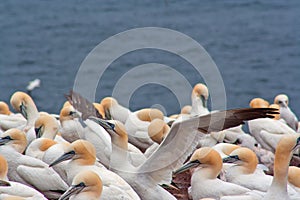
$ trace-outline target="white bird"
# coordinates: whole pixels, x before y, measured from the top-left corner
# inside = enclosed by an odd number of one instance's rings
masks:
[[[249,121],[248,122],[249,129],[250,133],[264,149],[274,152],[275,152],[276,146],[279,140],[281,139],[282,135],[289,134],[293,134],[296,132],[295,131],[285,124],[279,120],[269,119],[270,118],[265,118],[263,119],[256,119]],[[253,107],[265,107],[269,106],[269,104],[264,102],[264,100],[260,99],[256,99],[251,101]]]
[[[298,120],[296,116],[289,107],[289,100],[288,96],[284,94],[279,94],[281,95],[277,95],[274,100],[274,104],[278,104],[280,107],[280,117],[285,120],[288,125],[294,130],[297,131],[298,129]]]
[[[7,161],[5,159],[1,154],[0,157],[0,199],[6,199],[3,197],[7,195],[11,196],[28,197],[29,199],[36,200],[42,200],[47,199],[42,194],[31,187],[28,186],[17,182],[9,181],[7,177],[8,167]]]
[[[60,191],[65,191],[68,187],[67,185],[59,176],[54,170],[49,168],[48,165],[40,160],[22,154],[25,149],[27,144],[26,137],[24,133],[17,129],[10,129],[2,134],[0,141],[0,152],[6,159],[8,163],[9,167],[8,174],[8,178],[13,181],[19,182],[29,186],[33,186],[41,192],[48,198],[56,198],[60,195]]]
[[[121,196],[126,199],[140,199],[128,183],[124,181],[121,177],[107,169],[100,164],[96,162],[96,151],[94,147],[90,142],[83,140],[77,140],[71,144],[67,151],[55,161],[49,165],[50,167],[55,165],[61,162],[67,160],[71,160],[67,164],[66,172],[68,179],[68,183],[71,184],[75,176],[80,172],[84,170],[91,170],[98,174],[102,180],[104,188],[108,188],[103,190],[103,196],[107,197],[106,191],[110,192],[114,191],[116,194],[115,196],[111,196],[107,199],[121,199],[117,196]]]
[[[72,142],[78,139],[80,139],[84,137],[84,133],[83,128],[81,124],[78,119],[80,116],[80,115],[71,105],[67,105],[63,107],[60,112],[60,119],[61,129],[59,130],[63,138],[69,142]]]
[[[251,149],[241,147],[231,152],[227,157],[223,158],[223,163],[232,163],[236,164],[227,169],[226,178],[227,181],[233,183],[240,185],[247,188],[251,190],[258,190],[264,192],[266,192],[270,186],[272,181],[272,176],[266,175],[260,171],[256,171],[258,163],[258,159],[255,153]]]
[[[106,97],[102,99],[101,104],[104,110],[106,119],[112,119],[117,120],[125,124],[126,121],[131,113],[131,111],[118,103],[117,100],[112,97]]]
[[[19,92],[19,91],[13,94],[10,100],[10,102],[12,106],[17,112],[21,113],[26,120],[27,120],[26,126],[22,128],[22,129],[26,134],[28,144],[31,143],[32,140],[36,138],[34,128],[33,129],[35,121],[39,116],[38,110],[34,102],[31,97],[27,94],[23,92]]]
[[[40,83],[41,83],[40,79],[35,79],[31,81],[30,81],[26,88],[28,93],[30,94],[35,88],[40,87]]]
[[[204,147],[196,150],[192,155],[192,156],[188,162],[180,168],[173,173],[176,174],[180,173],[192,168],[197,168],[192,175],[191,182],[191,186],[190,193],[193,199],[199,199],[207,197],[218,198],[218,199],[223,196],[234,195],[240,195],[250,191],[250,190],[244,187],[234,184],[225,182],[217,178],[222,168],[222,160],[218,152],[213,149],[209,147]]]
[[[207,106],[207,102],[209,95],[208,89],[204,84],[200,83],[194,86],[191,96],[192,103],[192,107],[190,113],[192,116],[197,115],[204,115],[209,114],[209,112]]]
[[[94,172],[92,171],[82,171],[77,174],[74,178],[72,182],[71,187],[58,199],[61,200],[91,200],[110,199],[117,198],[122,199],[122,196],[114,196],[117,194],[111,193],[110,195],[108,190],[103,193],[109,195],[105,198],[102,194],[103,186],[101,178]]]

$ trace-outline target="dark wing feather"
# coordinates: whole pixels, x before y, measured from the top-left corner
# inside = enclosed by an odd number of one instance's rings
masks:
[[[93,104],[83,97],[78,93],[77,93],[72,90],[70,90],[70,93],[65,95],[66,98],[74,108],[78,111],[82,113],[82,119],[85,120],[91,116],[99,118],[103,118],[102,116],[94,106]]]
[[[253,120],[253,119],[262,118],[271,118],[275,117],[271,114],[278,114],[278,110],[273,108],[243,108],[241,109],[236,109],[218,112],[199,117],[192,120],[198,120],[199,122],[198,130],[202,132],[207,133],[214,131],[219,131],[233,127],[237,126],[244,123],[244,121]]]

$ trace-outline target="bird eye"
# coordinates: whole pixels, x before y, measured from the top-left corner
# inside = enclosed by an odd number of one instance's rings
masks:
[[[78,184],[78,186],[83,187],[87,186],[82,182]]]
[[[254,146],[257,147],[258,147],[258,143],[255,143]]]
[[[282,104],[282,101],[278,101],[279,104]]]
[[[69,115],[72,115],[76,112],[71,111],[70,110]]]

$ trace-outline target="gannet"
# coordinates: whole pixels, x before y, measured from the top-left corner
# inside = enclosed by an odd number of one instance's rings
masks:
[[[42,114],[36,119],[34,127],[35,128],[36,138],[48,138],[56,141],[59,143],[68,143],[62,136],[58,135],[57,134],[60,127],[58,122],[52,115],[46,114]]]
[[[266,192],[270,186],[271,185],[272,177],[259,172],[255,172],[257,168],[258,163],[258,159],[255,153],[251,150],[247,148],[241,147],[231,152],[229,156],[224,158],[223,157],[223,162],[226,163],[232,163],[236,164],[227,169],[226,178],[227,181],[233,183],[240,185],[247,188],[251,190],[257,190],[261,191]]]
[[[277,144],[281,137],[285,134],[293,134],[296,132],[295,131],[281,121],[267,118],[263,118],[265,119],[256,119],[249,121],[248,122],[249,129],[250,133],[264,149],[274,152]],[[265,107],[270,105],[261,100],[253,100],[250,102],[256,102],[254,107],[258,107],[257,104],[260,107]]]
[[[29,186],[33,186],[41,192],[48,198],[56,198],[60,195],[60,191],[65,191],[68,187],[67,185],[59,176],[54,170],[48,167],[48,165],[40,160],[22,154],[26,148],[27,142],[25,134],[21,131],[17,129],[10,129],[2,134],[0,140],[0,153],[4,156],[8,163],[9,167],[8,172],[8,176],[9,180],[15,181]]]
[[[71,187],[58,199],[61,200],[68,200],[66,199],[73,200],[97,200],[104,199],[122,199],[122,196],[115,196],[118,194],[112,194],[114,193],[109,194],[109,191],[104,192],[109,196],[105,197],[102,195],[103,186],[101,178],[94,172],[92,171],[82,171],[77,174],[74,178],[72,182]]]
[[[183,163],[193,150],[197,143],[197,139],[204,133],[208,133],[212,131],[218,131],[241,124],[244,120],[248,120],[259,117],[264,117],[269,116],[268,113],[274,113],[275,109],[266,109],[240,109],[218,112],[204,116],[191,118],[182,122],[173,124],[170,131],[159,147],[141,166],[137,167],[132,166],[127,159],[128,152],[121,149],[114,145],[113,146],[110,164],[110,169],[116,172],[130,184],[140,196],[147,200],[160,199],[158,198],[169,199],[174,199],[176,198],[156,184],[160,183],[160,184],[168,178],[171,182],[172,170],[178,167]],[[103,120],[99,119],[100,124],[109,129],[114,130],[115,126],[111,123],[107,123]],[[137,174],[139,175],[139,179],[136,178]],[[220,123],[225,121],[225,125]]]
[[[209,147],[202,147],[204,148],[197,149],[192,155],[189,161],[184,165],[173,173],[176,174],[180,173],[192,168],[199,167],[194,172],[191,179],[191,187],[190,191],[193,199],[199,199],[207,197],[219,198],[223,196],[232,195],[238,195],[243,194],[250,191],[250,190],[244,187],[234,184],[225,182],[217,178],[222,168],[222,160],[218,152],[213,149]]]
[[[72,142],[78,139],[80,139],[84,137],[84,133],[83,128],[81,124],[78,119],[80,116],[80,114],[75,110],[73,106],[69,105],[63,107],[60,112],[60,117],[61,129],[59,130],[63,138],[69,142]]]
[[[83,140],[78,140],[73,142],[63,155],[58,158],[54,162],[49,165],[51,167],[61,162],[66,160],[70,160],[67,164],[66,172],[68,179],[68,183],[71,184],[75,176],[80,172],[84,170],[91,170],[98,174],[101,179],[102,179],[103,184],[104,189],[107,187],[109,192],[115,191],[116,194],[124,196],[124,198],[133,199],[140,199],[128,183],[124,181],[121,177],[109,170],[108,170],[103,166],[96,162],[96,151],[94,146],[90,142]],[[106,196],[106,190],[103,190],[103,196]]]
[[[23,116],[27,121],[26,126],[22,129],[26,134],[28,144],[30,144],[32,140],[36,138],[33,126],[34,127],[35,120],[39,117],[39,114],[36,106],[34,102],[31,97],[27,94],[23,92],[19,92],[19,91],[13,94],[10,100],[10,102],[12,106],[15,110],[23,115]]]
[[[194,86],[191,97],[192,103],[192,107],[190,113],[192,116],[197,115],[205,115],[209,113],[208,109],[207,108],[207,102],[209,95],[208,89],[204,84],[200,83]]]
[[[70,144],[61,137],[62,136],[57,135],[59,127],[56,119],[52,116],[48,114],[43,114],[35,121],[35,131],[38,139],[33,140],[28,146],[25,153],[27,155],[39,159],[48,164],[52,163],[56,158],[64,152],[64,151]],[[53,167],[53,168],[60,176],[66,183],[66,179],[67,180],[65,171],[64,170],[66,163],[61,163],[57,166]]]
[[[104,98],[103,98],[100,104],[101,104],[104,110],[106,119],[112,119],[117,120],[125,124],[126,121],[131,113],[131,111],[118,103],[117,100],[112,97],[106,97]]]
[[[15,195],[21,197],[27,197],[33,200],[46,200],[46,198],[39,192],[31,187],[28,186],[17,182],[9,181],[7,177],[8,167],[7,161],[5,159],[1,154],[0,156],[0,182],[3,181],[7,182],[6,183],[6,185],[4,185],[0,183],[0,199],[6,195],[10,195],[14,196]]]
[[[289,107],[289,100],[288,96],[284,94],[279,94],[281,95],[277,95],[274,100],[274,103],[279,105],[280,107],[280,117],[285,120],[288,125],[294,130],[297,131],[298,129],[298,120],[296,116]]]

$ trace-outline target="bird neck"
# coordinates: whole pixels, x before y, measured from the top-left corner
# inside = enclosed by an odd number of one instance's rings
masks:
[[[286,150],[282,150],[281,148],[277,148],[277,149],[275,153],[274,170],[274,174],[273,181],[271,187],[271,188],[275,188],[278,190],[287,191],[287,184],[288,170],[289,164],[292,154],[292,153]]]
[[[36,120],[39,116],[39,112],[38,112],[37,108],[34,103],[30,103],[28,106],[27,111],[27,126],[34,126],[34,124]]]
[[[55,137],[57,133],[58,129],[57,127],[48,127],[46,126],[43,135],[42,133],[42,138],[46,138],[51,139],[53,140]]]
[[[116,146],[125,151],[128,151],[128,137],[126,134],[121,136],[119,135],[112,135],[111,138],[113,146]]]
[[[112,153],[110,157],[110,169],[113,169],[113,171],[117,171],[126,169],[127,168],[132,167],[132,166],[129,161],[129,157],[128,150],[123,149],[125,148],[120,148],[118,145],[112,144]]]
[[[192,108],[191,113],[197,114],[199,113],[203,113],[208,109],[202,105],[207,102],[202,102],[202,99],[193,95],[192,96]]]

